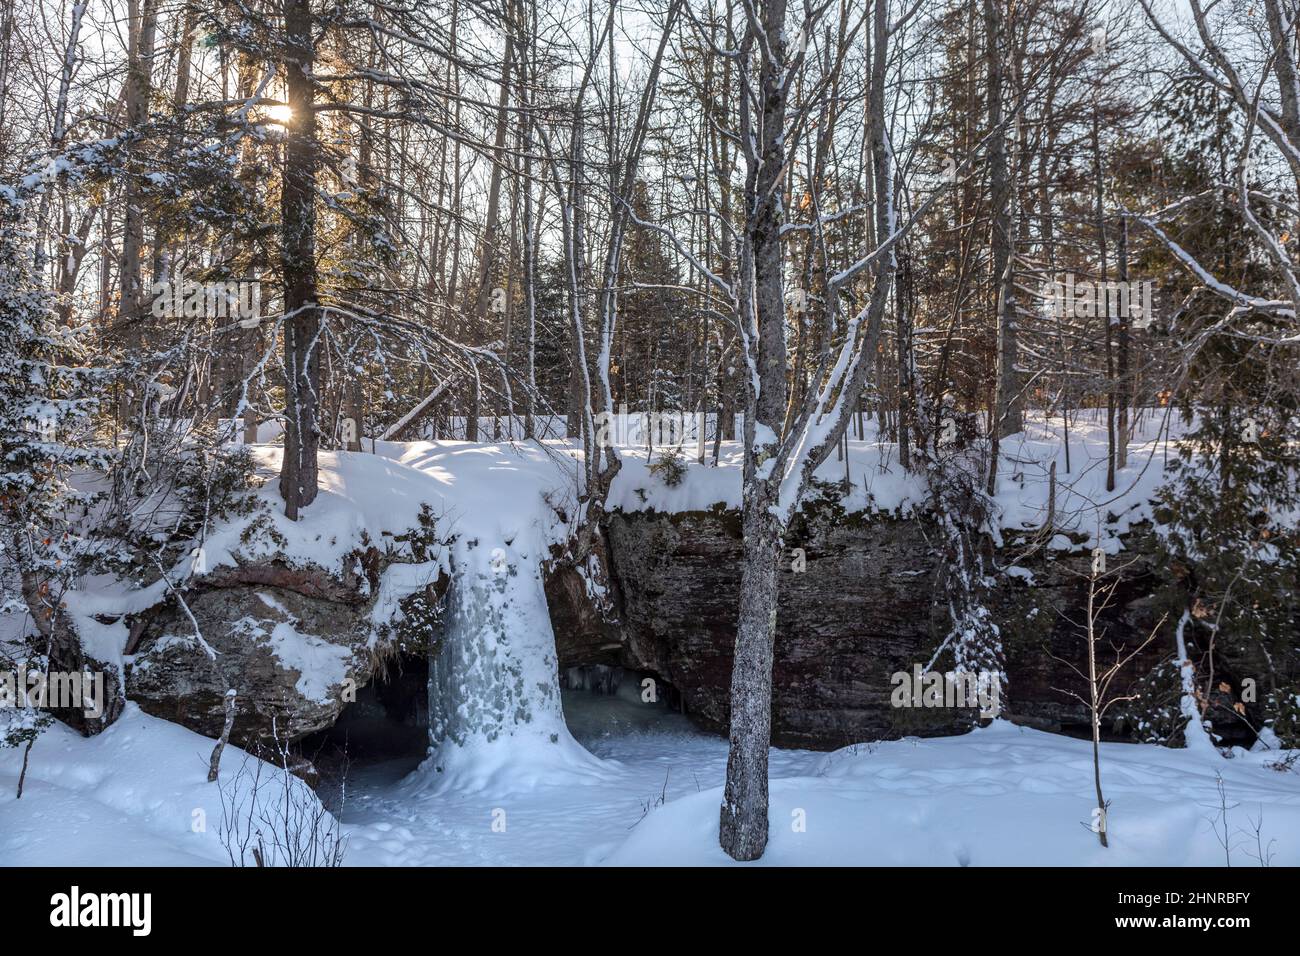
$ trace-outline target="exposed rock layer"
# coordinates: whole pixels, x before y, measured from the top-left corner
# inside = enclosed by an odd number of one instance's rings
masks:
[[[903,735],[949,733],[970,725],[975,715],[968,709],[891,707],[891,674],[925,665],[947,630],[947,611],[935,602],[937,557],[928,542],[935,534],[921,521],[814,511],[801,516],[792,529],[781,570],[774,673],[773,736],[776,745],[829,749],[859,741]],[[678,514],[618,513],[608,521],[608,553],[619,599],[617,624],[602,622],[582,599],[581,579],[571,570],[556,572],[548,589],[561,666],[601,663],[653,671],[679,691],[688,714],[704,728],[725,734],[742,548],[738,515],[720,510]],[[1033,584],[1010,578],[995,591],[993,611],[1002,629],[1011,691],[1001,702],[1003,716],[1046,730],[1076,730],[1088,723],[1084,708],[1056,688],[1082,689],[1060,658],[1081,665],[1085,646],[1081,632],[1062,615],[1083,621],[1089,555],[1041,551],[1020,563],[1033,573]],[[1153,580],[1149,559],[1140,558],[1125,571],[1112,606],[1104,615],[1108,642],[1139,644],[1159,619],[1150,596]],[[1169,649],[1153,644],[1126,674],[1143,673]],[[794,548],[802,548],[807,569],[794,572]],[[1145,543],[1135,534],[1129,544],[1141,556]]]
[[[213,738],[220,734],[224,717],[223,698],[227,688],[236,688],[240,698],[232,737],[237,743],[286,743],[331,726],[358,689],[371,681],[385,656],[397,652],[404,631],[418,631],[432,622],[413,619],[418,615],[431,616],[447,583],[444,576],[402,602],[403,620],[396,630],[371,622],[380,571],[375,562],[362,562],[370,574],[331,575],[310,566],[288,567],[276,562],[220,568],[184,594],[193,622],[174,598],[153,611],[126,666],[126,694],[147,712],[181,724]],[[217,657],[210,658],[193,638],[195,622]]]

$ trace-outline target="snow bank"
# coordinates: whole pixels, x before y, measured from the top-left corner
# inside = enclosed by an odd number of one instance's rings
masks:
[[[999,723],[963,736],[860,744],[828,754],[772,750],[771,844],[760,865],[1225,865],[1218,775],[1222,777],[1231,863],[1253,867],[1261,845],[1274,865],[1300,865],[1300,774],[1269,769],[1280,753],[1234,751],[1232,759],[1203,760],[1197,754],[1150,745],[1103,743],[1102,784],[1111,803],[1106,850],[1089,829],[1093,804],[1090,743]],[[391,776],[371,782],[362,770],[349,779],[345,865],[730,865],[717,844],[717,822],[727,755],[727,741],[697,731],[670,714],[661,732],[581,720],[585,743],[604,760],[602,774],[581,775],[501,761],[480,790],[439,791],[424,773],[394,784]],[[121,720],[93,739],[56,725],[36,742],[23,800],[13,798],[22,752],[0,749],[0,865],[229,865],[218,834],[221,811],[217,786],[204,781],[212,741],[129,707]],[[223,757],[223,779],[228,786],[246,755],[230,746]],[[584,696],[584,704],[620,712],[637,704]],[[314,799],[294,777],[295,791]]]
[[[1115,491],[1106,492],[1106,425],[1103,410],[1079,410],[1069,426],[1069,470],[1066,466],[1065,428],[1061,418],[1030,418],[1025,431],[1002,441],[995,501],[999,528],[1011,531],[1037,529],[1045,524],[1051,507],[1051,467],[1056,464],[1055,524],[1063,532],[1056,544],[1063,549],[1102,547],[1112,554],[1123,548],[1119,537],[1151,517],[1151,503],[1165,476],[1165,464],[1177,452],[1165,440],[1166,427],[1175,438],[1184,431],[1180,421],[1165,419],[1166,409],[1146,409],[1137,423],[1128,450],[1128,465],[1116,472]],[[612,487],[608,507],[628,512],[648,511],[673,512],[741,508],[743,461],[741,442],[721,442],[717,468],[713,466],[711,444],[703,466],[695,460],[696,446],[688,444],[683,450],[684,478],[672,488],[649,470],[662,454],[658,449],[648,456],[644,447],[621,447],[624,464]],[[899,466],[896,444],[884,439],[871,421],[862,440],[849,440],[847,462],[833,455],[814,473],[817,480],[833,484],[849,479],[850,491],[840,502],[850,514],[864,511],[908,515],[928,507],[929,495],[923,478]]]
[[[172,585],[182,589],[189,578],[225,567],[276,560],[297,568],[313,566],[336,578],[348,573],[356,551],[367,543],[392,551],[394,560],[414,563],[390,566],[382,583],[384,622],[396,611],[397,601],[437,577],[439,564],[417,561],[408,545],[397,539],[418,528],[422,505],[429,497],[429,477],[416,470],[379,455],[321,451],[320,489],[317,499],[296,523],[285,518],[277,480],[284,449],[272,446],[249,446],[260,487],[251,493],[252,516],[239,515],[213,524],[199,549],[183,558],[167,572]],[[121,671],[128,630],[124,615],[138,613],[168,598],[169,581],[159,580],[143,588],[102,575],[83,578],[65,597],[67,610],[89,655]],[[315,638],[282,633],[271,642],[286,652],[285,665]],[[165,515],[167,508],[154,503]],[[367,586],[363,575],[359,586]]]
[[[413,560],[409,546],[397,539],[420,526],[421,506],[437,496],[437,483],[418,470],[382,454],[320,451],[319,491],[316,500],[302,511],[298,522],[284,517],[278,475],[284,450],[273,446],[248,446],[256,462],[256,476],[264,482],[254,495],[258,505],[252,534],[249,519],[239,518],[214,526],[204,542],[204,565],[207,572],[224,565],[278,559],[294,566],[314,565],[336,575],[343,573],[353,552],[367,541],[377,547],[393,549],[398,560]]]
[[[43,865],[136,865],[140,866],[231,865],[222,839],[222,786],[230,803],[250,809],[252,772],[239,776],[240,766],[252,767],[261,762],[231,744],[223,752],[220,781],[208,783],[205,777],[214,741],[169,722],[145,714],[130,702],[120,719],[95,738],[84,738],[62,724],[53,724],[33,745],[22,799],[14,799],[22,760],[22,748],[0,749],[0,864]],[[284,794],[280,768],[262,763],[262,781],[253,811],[273,815]],[[289,777],[291,798],[305,807],[320,807],[312,790],[297,777]]]
[[[1260,845],[1276,865],[1300,864],[1300,775],[1265,768],[1278,755],[1235,752],[1234,759],[1209,764],[1186,751],[1139,744],[1102,744],[1102,781],[1109,809],[1107,850],[1090,830],[1094,803],[1090,742],[1043,733],[999,721],[964,736],[860,744],[824,756],[806,776],[771,780],[770,845],[758,865],[1137,866],[1222,866],[1226,862],[1217,774],[1221,774],[1227,805],[1227,837],[1234,865],[1256,866]],[[651,812],[603,862],[612,865],[732,865],[718,845],[718,814],[723,789],[717,787],[681,798]],[[1255,841],[1254,822],[1260,821],[1262,844]]]

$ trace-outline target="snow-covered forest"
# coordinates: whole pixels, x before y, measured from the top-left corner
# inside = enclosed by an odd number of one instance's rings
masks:
[[[515,865],[1300,866],[1300,0],[3,0],[0,35],[0,864],[272,867]]]

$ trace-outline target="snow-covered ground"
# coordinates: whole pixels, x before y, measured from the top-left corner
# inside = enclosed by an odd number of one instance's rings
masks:
[[[1065,422],[1059,417],[1028,416],[1025,431],[1002,440],[996,498],[999,528],[1009,531],[1041,528],[1051,511],[1051,469],[1055,463],[1056,479],[1054,519],[1059,529],[1078,538],[1077,542],[1062,533],[1051,547],[1059,549],[1103,547],[1111,554],[1123,549],[1120,536],[1151,516],[1151,500],[1164,480],[1166,463],[1178,456],[1176,441],[1188,428],[1170,408],[1144,408],[1132,426],[1125,467],[1117,470],[1114,490],[1108,493],[1105,410],[1081,409],[1071,415],[1067,463]],[[663,450],[640,447],[621,448],[625,463],[610,492],[610,509],[673,511],[703,510],[719,504],[735,509],[741,505],[743,450],[739,442],[722,442],[718,467],[712,467],[712,444],[706,448],[707,465],[695,464],[696,445],[682,446],[687,471],[681,483],[670,488],[649,472]],[[867,422],[863,439],[849,438],[847,461],[833,454],[816,472],[816,479],[827,482],[849,481],[849,492],[840,500],[845,510],[907,514],[928,505],[928,493],[922,476],[899,467],[896,444],[881,439],[875,422]]]
[[[1261,836],[1274,864],[1300,864],[1300,772],[1266,769],[1278,756],[1238,752],[1233,759],[1196,760],[1186,751],[1127,744],[1103,744],[1103,783],[1111,803],[1108,850],[1089,829],[1094,798],[1089,743],[998,723],[968,736],[861,744],[828,754],[772,749],[771,839],[762,865],[1221,865],[1225,860],[1217,773],[1223,781],[1233,865],[1257,865],[1253,820],[1262,820]],[[607,764],[604,774],[581,783],[568,780],[527,791],[422,794],[422,772],[402,782],[361,780],[350,797],[350,863],[383,865],[468,864],[516,865],[735,865],[717,846],[717,825],[727,754],[726,740],[697,731],[679,715],[655,713],[630,694],[609,698],[566,692],[566,714],[576,738]]]
[[[1225,865],[1223,805],[1233,866],[1256,866],[1261,846],[1274,865],[1300,865],[1300,772],[1268,769],[1278,754],[1237,752],[1232,760],[1146,745],[1102,744],[1103,784],[1110,802],[1108,850],[1088,828],[1093,804],[1089,743],[998,723],[965,736],[861,744],[829,754],[772,750],[771,843],[760,865]],[[612,698],[566,692],[566,714],[574,734],[601,762],[582,780],[571,774],[474,790],[432,787],[430,767],[409,774],[414,760],[357,766],[350,775],[343,828],[348,840],[344,865],[730,865],[717,846],[717,820],[726,756],[726,741],[694,730],[687,721],[624,693]],[[0,750],[0,863],[7,865],[228,865],[220,837],[220,785],[204,780],[212,741],[132,708],[99,738],[87,740],[57,725],[33,748],[25,795],[14,800],[20,754]],[[229,747],[223,761],[227,787],[244,754]]]

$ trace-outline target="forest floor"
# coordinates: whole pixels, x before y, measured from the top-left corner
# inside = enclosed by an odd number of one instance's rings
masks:
[[[772,749],[771,843],[762,863],[770,865],[1209,865],[1257,866],[1260,854],[1276,866],[1300,864],[1300,770],[1269,769],[1279,755],[1236,751],[1234,759],[1197,760],[1187,751],[1132,744],[1103,744],[1103,785],[1111,803],[1106,850],[1090,826],[1094,801],[1090,743],[997,722],[969,736],[865,743],[830,753]],[[681,715],[651,714],[634,696],[603,697],[566,691],[565,715],[577,740],[606,762],[608,771],[601,779],[561,779],[525,792],[423,792],[426,771],[394,781],[394,765],[361,773],[349,798],[349,862],[380,865],[728,865],[717,843],[717,822],[728,749],[724,739],[698,731]],[[1228,851],[1223,847],[1225,801]]]
[[[831,753],[772,750],[771,840],[762,865],[1226,865],[1300,865],[1300,769],[1272,769],[1279,753],[1234,751],[1231,759],[1148,745],[1109,743],[1102,746],[1102,779],[1110,805],[1107,850],[1089,829],[1094,803],[1089,742],[997,723],[967,736],[859,744]],[[717,819],[726,759],[726,740],[697,731],[681,716],[647,708],[625,693],[611,698],[566,691],[566,716],[576,738],[602,761],[601,770],[514,785],[507,777],[479,791],[436,789],[427,768],[411,773],[419,758],[354,765],[342,819],[348,865],[722,865],[730,862],[717,847]],[[131,708],[123,718],[98,738],[84,739],[60,725],[45,733],[33,749],[25,795],[14,799],[21,752],[0,750],[0,865],[223,865],[229,862],[221,836],[221,787],[232,788],[243,752],[227,749],[222,785],[204,782],[210,740]]]

